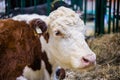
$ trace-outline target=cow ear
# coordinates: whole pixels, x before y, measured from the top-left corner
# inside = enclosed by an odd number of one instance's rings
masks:
[[[43,20],[39,19],[34,19],[29,22],[31,28],[33,28],[36,33],[39,34],[44,34],[47,30],[47,26],[45,22]]]
[[[35,36],[36,34],[39,38],[42,34],[43,36],[47,43],[48,43],[49,37],[49,35],[47,31],[47,26],[45,22],[43,20],[39,19],[34,19],[29,22],[31,29],[32,27],[35,33]]]

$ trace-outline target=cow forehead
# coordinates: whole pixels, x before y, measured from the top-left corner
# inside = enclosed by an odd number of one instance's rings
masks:
[[[61,26],[66,27],[73,26],[79,24],[79,20],[80,22],[79,18],[70,17],[68,18],[67,16],[63,16],[63,17],[58,18],[55,20],[51,22],[50,27],[57,26]]]
[[[75,29],[77,29],[81,31],[79,32],[84,32],[82,31],[86,28],[84,28],[84,22],[78,17],[80,16],[75,15],[77,16],[72,17],[74,16],[62,16],[54,20],[50,19],[49,18],[50,22],[50,24],[48,21],[48,27],[50,30],[61,29],[59,28],[64,29],[68,29],[72,27]]]
[[[77,17],[78,19],[79,16],[71,9],[63,7],[61,7],[56,10],[50,13],[50,14],[47,19],[48,24],[53,24],[50,22],[53,22],[60,19],[60,18],[63,19],[62,21],[66,19],[71,19],[71,18],[75,19]],[[75,21],[75,20],[74,19],[74,21]]]
[[[51,21],[53,21],[60,17],[65,16],[70,16],[68,17],[73,16],[73,17],[77,14],[71,9],[63,7],[59,7],[58,9],[50,13],[49,18],[53,20]]]
[[[63,7],[61,7],[56,10],[50,13],[50,14],[45,21],[47,23],[48,27],[48,31],[50,32],[54,32],[55,30],[66,31],[66,32],[71,29],[74,29],[74,32],[76,30],[77,32],[77,30],[82,33],[84,34],[85,30],[84,26],[84,22],[80,19],[79,15],[75,13],[76,12],[71,9]]]

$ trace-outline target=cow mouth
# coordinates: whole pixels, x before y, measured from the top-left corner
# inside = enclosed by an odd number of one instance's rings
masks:
[[[94,65],[88,65],[90,66],[86,66],[81,68],[74,69],[70,69],[76,72],[88,72],[92,70],[95,70],[96,68],[96,66]]]
[[[82,70],[86,70],[85,71],[94,69],[96,66],[96,62],[94,63],[92,63],[88,65],[78,69]]]
[[[81,61],[83,65],[83,68],[88,68],[92,66],[95,66],[96,62],[94,59],[94,61],[88,58],[82,57]]]
[[[81,61],[82,61],[82,62],[85,66],[89,66],[90,64],[89,60],[83,57]]]
[[[86,59],[82,59],[81,62],[82,62],[82,66],[79,66],[76,70],[80,71],[84,71],[93,70],[96,66],[96,62],[91,63]]]

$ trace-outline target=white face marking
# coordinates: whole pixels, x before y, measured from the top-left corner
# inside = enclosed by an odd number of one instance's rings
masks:
[[[84,24],[83,22],[75,12],[70,9],[63,7],[61,7],[57,10],[53,12],[52,12],[46,21],[46,22],[48,25],[49,40],[47,44],[42,36],[41,38],[42,48],[46,51],[51,63],[54,65],[54,63],[55,63],[64,68],[67,67],[67,68],[80,69],[84,68],[88,66],[93,62],[94,63],[96,59],[96,55],[92,52],[85,41],[84,34],[83,36],[84,28]]]

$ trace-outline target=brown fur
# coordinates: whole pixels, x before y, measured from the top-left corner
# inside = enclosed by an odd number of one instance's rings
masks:
[[[26,24],[23,20],[23,22],[16,21],[9,19],[4,19],[0,20],[0,80],[14,80],[21,75],[22,75],[24,67],[27,65],[33,69],[33,70],[37,70],[41,68],[41,59],[45,62],[46,68],[46,69],[51,76],[52,71],[52,67],[48,60],[48,58],[46,52],[42,52],[41,49],[41,44],[39,38],[42,34],[47,42],[48,42],[49,38],[49,34],[47,33],[40,34],[39,36],[36,36],[35,32],[35,28],[34,23],[36,26],[37,26],[46,27],[44,28],[40,28],[44,31],[48,30],[44,22],[43,21],[41,25],[41,20],[37,20],[39,24],[36,24],[36,21],[32,22],[31,21],[30,25]],[[64,73],[63,75],[65,75]],[[32,26],[31,24],[32,23]],[[60,76],[61,78],[61,75]]]
[[[43,36],[47,43],[49,42],[49,33],[44,33]]]
[[[47,26],[44,21],[43,21],[40,19],[34,19],[30,21],[30,27],[34,29],[36,31],[34,32],[37,37],[38,35],[38,38],[42,36],[41,35],[43,36],[47,43],[48,43],[49,38],[49,34],[45,32],[47,32]],[[41,53],[41,57],[44,62],[45,62],[47,71],[48,71],[51,76],[52,71],[52,67],[50,63],[48,62],[48,58],[46,52],[42,52],[44,53]],[[37,33],[35,27],[36,29],[36,26],[40,28],[42,31],[42,33],[40,34]]]
[[[52,65],[49,63],[48,58],[46,52],[43,52],[41,55],[42,58],[46,65],[46,68],[49,74],[51,75],[52,73]]]
[[[41,55],[40,56],[41,52],[41,45],[38,37],[34,35],[33,29],[28,26],[30,25],[28,25],[24,22],[22,22],[14,21],[10,19],[6,19],[4,20],[0,20],[0,80],[16,80],[16,77],[20,76],[22,74],[23,68],[27,65],[28,65],[34,69],[34,70],[39,69],[40,69]]]

